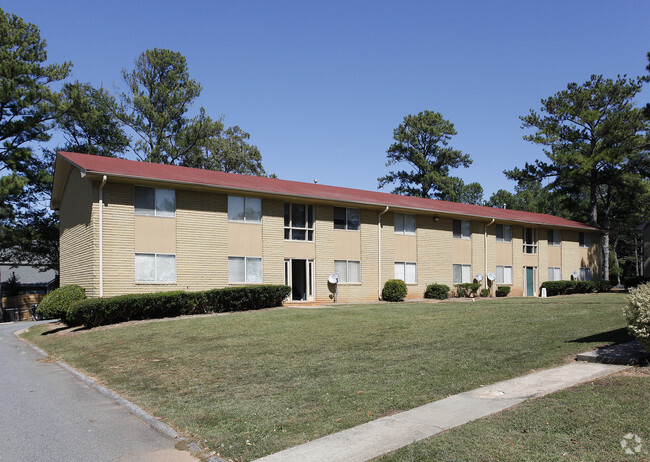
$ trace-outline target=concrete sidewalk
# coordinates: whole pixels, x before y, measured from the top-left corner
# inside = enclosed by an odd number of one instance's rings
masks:
[[[620,371],[629,366],[581,362],[575,362],[570,364],[534,373],[480,388],[439,400],[411,410],[383,418],[343,431],[258,459],[259,462],[310,462],[325,461],[359,462],[366,461],[471,421],[503,410],[529,399],[545,395],[553,392]]]

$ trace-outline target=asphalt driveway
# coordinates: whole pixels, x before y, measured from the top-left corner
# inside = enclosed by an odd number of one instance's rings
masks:
[[[10,461],[152,461],[195,461],[188,453],[174,450],[175,441],[159,433],[114,402],[80,381],[56,364],[37,361],[43,358],[29,346],[16,337],[13,332],[31,326],[34,322],[0,324],[0,459]]]

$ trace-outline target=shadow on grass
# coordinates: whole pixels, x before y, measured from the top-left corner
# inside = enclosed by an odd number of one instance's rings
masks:
[[[45,331],[40,335],[45,336],[58,333],[59,332],[68,330],[68,331],[72,332],[76,332],[85,330],[89,330],[85,327],[83,326],[75,327],[64,326]]]
[[[635,339],[630,335],[626,328],[621,328],[619,329],[613,330],[569,341],[569,343],[608,343],[617,344],[629,342]]]

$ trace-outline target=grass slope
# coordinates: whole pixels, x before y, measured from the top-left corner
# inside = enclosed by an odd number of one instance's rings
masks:
[[[541,299],[514,298],[466,302],[382,304],[316,309],[284,309],[129,325],[65,336],[42,335],[44,327],[32,329],[26,337],[55,356],[84,371],[176,427],[200,438],[212,449],[241,461],[258,457],[401,410],[405,410],[473,388],[562,363],[567,356],[627,338],[620,308],[625,297],[614,293]]]

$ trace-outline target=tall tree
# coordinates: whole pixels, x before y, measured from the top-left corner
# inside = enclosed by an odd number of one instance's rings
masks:
[[[464,192],[471,198],[470,192],[476,193],[476,189],[464,191],[465,184],[448,174],[452,168],[467,167],[472,163],[470,156],[450,147],[449,142],[452,136],[457,134],[453,124],[443,118],[440,113],[427,110],[416,115],[407,115],[399,126],[394,130],[393,137],[395,141],[387,151],[387,167],[403,163],[410,165],[411,170],[390,171],[388,175],[378,178],[380,188],[392,183],[398,183],[392,192],[412,196],[450,200],[457,197],[462,197]]]
[[[42,201],[48,179],[47,165],[34,154],[33,147],[37,143],[51,139],[49,132],[53,125],[56,111],[59,106],[59,96],[52,88],[52,84],[65,78],[69,74],[71,63],[45,65],[47,59],[46,44],[36,26],[25,22],[19,17],[0,10],[0,171],[3,175],[0,179],[0,245],[3,259],[17,261],[23,259],[23,243],[26,247],[39,245],[22,232],[28,230],[38,204]],[[26,259],[35,265],[45,261],[45,266],[51,267],[48,259],[40,260]]]
[[[103,156],[109,156],[113,157],[123,153],[128,149],[130,140],[125,133],[119,120],[115,117],[112,109],[115,105],[115,99],[103,88],[97,89],[90,84],[77,81],[64,84],[62,91],[62,100],[56,118],[56,126],[63,135],[65,140],[64,150]]]
[[[193,103],[200,95],[202,88],[198,82],[190,77],[185,57],[180,52],[156,48],[144,52],[139,56],[132,71],[123,70],[122,74],[127,90],[121,94],[121,104],[117,114],[121,121],[132,129],[138,137],[132,148],[140,159],[151,162],[169,164],[181,164],[184,158],[205,144],[206,140],[216,136],[223,127],[221,121],[214,121],[205,114],[205,109],[201,107],[197,116],[189,118],[188,113]]]
[[[536,131],[523,139],[545,146],[544,152],[548,158],[548,162],[540,161],[504,172],[508,178],[521,182],[551,178],[550,188],[567,196],[580,198],[586,192],[588,217],[590,225],[604,227],[604,277],[609,278],[609,229],[611,225],[606,210],[615,199],[614,187],[626,175],[638,175],[647,177],[650,172],[647,141],[644,137],[650,127],[649,122],[635,105],[634,98],[641,90],[642,79],[628,79],[620,76],[615,80],[593,75],[590,80],[582,84],[570,83],[566,89],[549,98],[542,101],[541,115],[532,109],[528,115],[521,117],[524,128],[532,128]],[[599,222],[599,209],[606,211]]]

